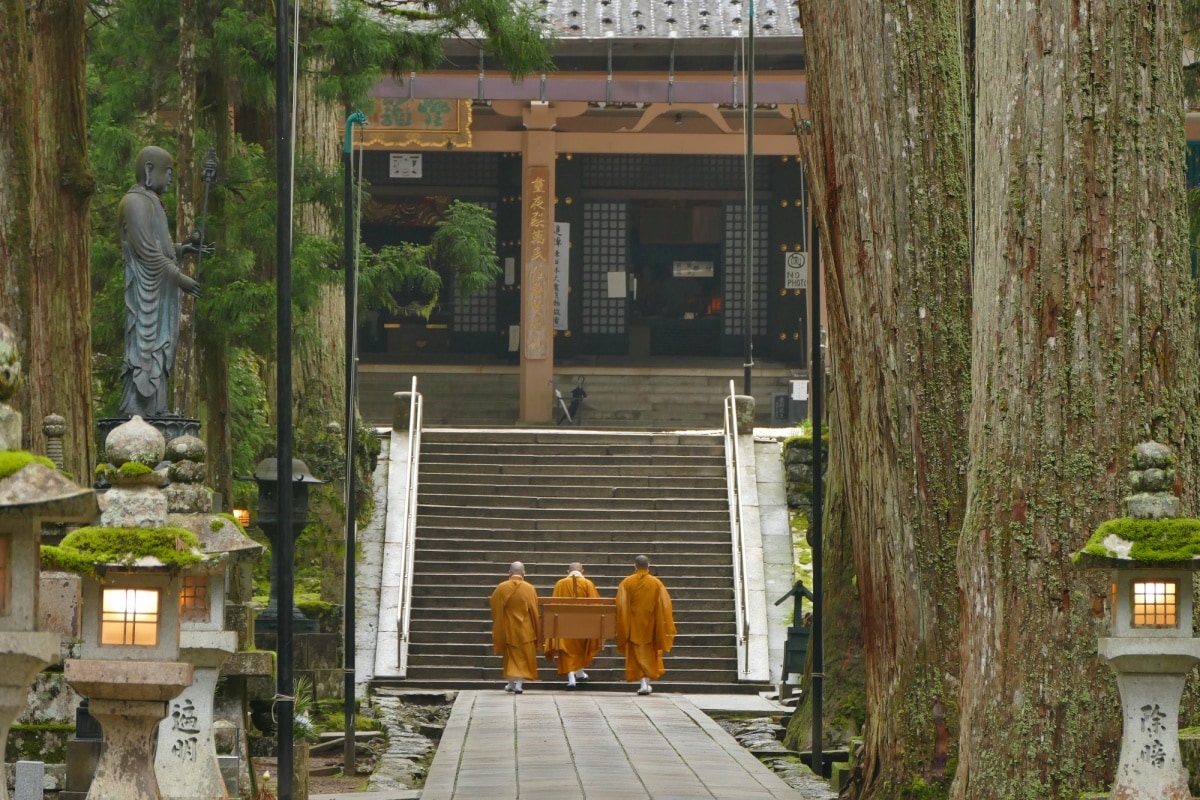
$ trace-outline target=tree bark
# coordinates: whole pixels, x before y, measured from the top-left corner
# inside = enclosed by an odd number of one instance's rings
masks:
[[[176,182],[176,240],[182,242],[197,228],[196,142],[197,132],[197,33],[200,27],[195,0],[179,0],[179,54],[178,63],[180,87],[178,107],[177,149],[175,174]],[[199,385],[195,322],[196,299],[184,293],[182,297],[179,338],[173,382],[173,406],[175,411],[186,418],[197,416]],[[184,259],[183,268],[187,274],[196,277],[196,257],[191,256]]]
[[[1081,789],[1103,789],[1111,779],[1121,727],[1120,707],[1109,668],[1098,662],[1095,639],[1107,630],[1108,598],[1105,577],[1073,569],[1070,559],[1100,522],[1120,515],[1131,446],[1150,436],[1174,446],[1187,491],[1184,504],[1194,509],[1199,474],[1195,440],[1198,361],[1192,287],[1186,261],[1179,7],[1177,3],[1101,2],[979,4],[977,20],[976,233],[968,509],[957,562],[963,598],[961,738],[952,798],[1076,799]]]
[[[38,0],[30,5],[32,40],[31,66],[35,152],[39,154],[32,190],[32,266],[28,374],[30,397],[27,421],[31,434],[31,449],[43,453],[45,445],[40,422],[45,415],[56,412],[65,418],[67,426],[64,441],[65,470],[88,484],[95,461],[91,368],[91,301],[88,206],[94,186],[87,150],[85,75],[85,4],[83,0]]]
[[[25,0],[0,0],[0,26],[5,32],[0,48],[0,73],[8,77],[0,86],[0,173],[4,178],[0,183],[0,321],[13,330],[26,370],[29,363],[29,323],[26,310],[30,302],[31,263],[30,258],[30,207],[34,162],[32,115],[28,63],[29,57]],[[28,410],[28,384],[27,380],[14,404]]]
[[[811,134],[801,143],[823,245],[838,440],[830,443],[845,460],[845,521],[853,537],[866,665],[866,713],[861,798],[900,798],[922,783],[947,786],[953,756],[946,743],[956,740],[939,708],[954,701],[958,668],[958,612],[955,555],[964,509],[970,332],[969,211],[965,71],[958,4],[951,0],[924,3],[800,0],[806,36]]]

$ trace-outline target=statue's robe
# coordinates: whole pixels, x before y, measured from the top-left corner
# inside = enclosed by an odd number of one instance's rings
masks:
[[[544,645],[544,650],[547,658],[556,659],[558,674],[563,675],[588,667],[603,647],[604,640],[599,638],[589,639],[547,638]],[[581,576],[569,576],[557,581],[552,595],[557,598],[599,598],[599,593],[591,580]]]
[[[632,682],[646,678],[652,680],[658,679],[665,671],[662,654],[671,650],[676,633],[671,600],[663,583],[647,571],[639,569],[620,583],[616,597],[616,649],[626,657],[626,680]]]
[[[505,679],[537,680],[536,648],[540,627],[536,590],[520,576],[511,576],[497,586],[490,598],[493,624],[492,636],[494,652],[503,655],[503,675]]]
[[[123,386],[120,412],[122,416],[162,416],[168,412],[168,378],[173,369],[178,344],[181,308],[180,270],[177,250],[169,231],[166,214],[161,198],[154,192],[139,184],[129,189],[121,201],[118,211],[119,229],[125,272],[124,294],[125,306],[125,346],[122,376]]]

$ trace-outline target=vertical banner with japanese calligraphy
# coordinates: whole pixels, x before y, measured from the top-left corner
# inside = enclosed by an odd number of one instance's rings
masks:
[[[524,265],[522,282],[524,358],[532,360],[545,359],[550,356],[551,304],[551,290],[552,224],[553,202],[549,167],[531,166],[526,168],[523,195],[525,228],[523,232],[522,246]]]
[[[570,223],[556,222],[555,227],[554,250],[554,284],[553,307],[553,326],[555,330],[564,331],[568,329],[569,261]]]

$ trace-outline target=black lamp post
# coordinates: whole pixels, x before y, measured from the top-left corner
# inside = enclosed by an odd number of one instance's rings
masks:
[[[265,533],[271,544],[270,591],[268,606],[256,616],[255,629],[265,633],[274,633],[278,631],[280,568],[279,558],[280,526],[278,507],[279,482],[277,459],[269,458],[260,462],[253,475],[259,490],[259,508],[258,525]],[[308,522],[309,496],[309,486],[325,483],[312,475],[302,460],[292,459],[292,487],[293,499],[290,532],[293,541],[301,534]],[[315,633],[318,628],[317,622],[306,617],[292,604],[291,612],[292,630],[299,633]],[[290,572],[295,566],[287,563],[286,567]]]

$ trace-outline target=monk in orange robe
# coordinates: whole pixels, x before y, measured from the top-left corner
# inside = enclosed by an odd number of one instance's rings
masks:
[[[650,681],[658,679],[665,671],[662,654],[671,650],[676,631],[670,597],[663,583],[649,572],[649,559],[642,554],[635,558],[635,572],[620,583],[616,597],[616,632],[617,648],[626,658],[626,680],[631,682],[640,680],[638,695],[649,695],[652,690]]]
[[[523,690],[523,680],[537,680],[537,666],[536,649],[540,631],[540,624],[536,590],[524,580],[525,568],[522,562],[513,562],[509,569],[509,577],[497,586],[490,598],[493,626],[493,645],[495,653],[502,654],[503,664],[503,675],[507,681],[505,691],[521,694]]]
[[[557,660],[557,674],[567,676],[567,690],[576,690],[577,681],[588,681],[588,676],[585,670],[592,662],[603,646],[603,639],[597,638],[591,639],[547,638],[543,650],[548,658]],[[572,562],[568,568],[568,575],[556,583],[553,593],[553,597],[580,598],[599,598],[599,594],[593,582],[583,576],[583,565],[579,562]]]

